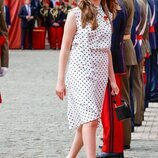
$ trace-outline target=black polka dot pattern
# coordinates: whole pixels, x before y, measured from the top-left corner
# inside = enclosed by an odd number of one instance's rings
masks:
[[[111,42],[111,26],[109,20],[105,21],[103,16],[105,15],[101,7],[98,7],[98,11],[97,20],[99,25],[96,30],[91,30],[89,23],[83,30],[81,24],[81,10],[77,7],[71,10],[74,14],[76,18],[77,30],[76,34],[74,38],[70,55],[68,70],[66,76],[66,84],[68,92],[68,113],[69,127],[70,129],[78,127],[83,124],[100,118],[101,111],[102,107],[102,103],[108,79],[108,53],[110,52]]]

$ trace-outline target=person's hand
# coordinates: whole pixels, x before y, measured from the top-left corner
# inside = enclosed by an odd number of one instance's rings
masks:
[[[31,21],[33,18],[34,20],[34,16],[30,16]]]
[[[64,81],[58,81],[56,87],[56,94],[62,101],[64,98],[65,95],[66,97],[66,87]]]
[[[0,77],[2,77],[6,75],[8,71],[8,68],[4,67],[1,67],[0,70]]]
[[[110,83],[112,90],[111,94],[114,95],[118,95],[119,93],[119,89],[116,83],[117,82],[114,82]]]
[[[10,30],[11,26],[12,25],[8,25],[8,32]]]
[[[59,26],[59,24],[55,22],[53,25],[54,26]]]
[[[29,20],[30,16],[26,16],[26,19]]]

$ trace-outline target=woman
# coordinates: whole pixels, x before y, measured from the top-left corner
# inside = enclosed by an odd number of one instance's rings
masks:
[[[101,111],[103,98],[107,83],[109,78],[112,89],[112,94],[118,94],[119,90],[116,84],[114,74],[110,49],[111,45],[111,23],[110,21],[111,15],[108,9],[108,7],[113,14],[115,14],[118,6],[115,0],[108,0],[106,3],[106,0],[81,0],[76,8],[72,9],[69,13],[66,21],[64,33],[60,55],[59,60],[58,79],[56,89],[56,93],[62,101],[66,94],[65,77],[66,67],[69,55],[69,50],[71,49],[70,57],[66,80],[66,84],[68,88],[68,117],[70,129],[76,128],[76,134],[70,151],[67,158],[75,158],[83,145],[85,149],[87,158],[96,158],[96,131],[100,119],[100,115]]]

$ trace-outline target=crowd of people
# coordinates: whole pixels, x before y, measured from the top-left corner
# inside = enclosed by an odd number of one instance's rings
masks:
[[[47,32],[46,37],[48,40],[49,45],[50,43],[50,48],[55,49],[59,49],[61,48],[61,44],[63,33],[64,24],[68,13],[68,10],[77,6],[77,4],[75,0],[69,2],[69,0],[24,0],[24,5],[20,7],[19,13],[19,17],[21,20],[21,31],[22,29],[21,36],[21,49],[32,49],[33,47],[33,29],[36,28],[40,28]],[[5,19],[8,29],[11,27],[10,9],[6,4],[4,0],[4,11]],[[28,46],[26,48],[26,42]]]
[[[70,2],[67,0],[56,1],[54,0],[24,0],[25,5],[21,7],[19,14],[20,19],[21,17],[22,25],[22,34],[21,49],[25,49],[25,44],[26,36],[27,32],[29,34],[28,39],[28,46],[31,50],[32,48],[32,33],[35,26],[38,27],[45,27],[45,28],[48,33],[48,40],[52,49],[60,49],[62,40],[64,24],[68,13],[68,10],[75,7],[77,5],[75,1]]]

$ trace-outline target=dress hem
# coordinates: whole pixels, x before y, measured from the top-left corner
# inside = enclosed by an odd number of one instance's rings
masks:
[[[86,124],[95,120],[98,120],[98,126],[99,128],[101,117],[100,115],[99,117],[98,117],[94,119],[88,120],[79,124],[78,124],[74,126],[73,127],[69,126],[69,129],[72,130],[77,128],[81,126],[82,125]]]

